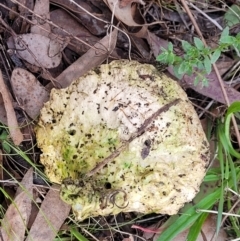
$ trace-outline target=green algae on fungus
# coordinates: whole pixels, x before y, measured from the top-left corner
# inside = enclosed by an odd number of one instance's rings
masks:
[[[175,81],[157,71],[152,65],[140,64],[135,61],[126,61],[122,60],[103,65],[85,75],[71,84],[68,88],[59,90],[53,89],[49,100],[42,109],[36,133],[38,145],[42,149],[41,161],[45,167],[45,171],[51,181],[62,183],[61,196],[65,201],[71,204],[77,219],[81,220],[91,216],[116,214],[122,211],[126,212],[135,211],[145,213],[153,212],[172,215],[177,213],[184,203],[192,200],[198,191],[206,170],[209,158],[209,146],[197,115],[194,110],[185,93]],[[159,114],[146,128],[144,133],[129,141],[137,132],[144,122],[160,109],[178,98],[181,99],[166,111]],[[99,163],[108,157],[124,144],[126,148],[110,162],[92,176],[88,178],[88,173]]]

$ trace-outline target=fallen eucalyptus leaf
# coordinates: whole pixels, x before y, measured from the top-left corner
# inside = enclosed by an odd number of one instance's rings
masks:
[[[118,1],[112,0],[104,0],[104,2],[108,5],[110,9],[114,14],[115,17],[119,20],[124,23],[128,26],[143,26],[143,24],[140,24],[135,21],[134,18],[132,10],[132,8],[131,4],[126,5],[123,9],[120,5],[119,7]],[[143,2],[144,1],[140,1],[141,5]]]
[[[40,110],[43,106],[43,105],[49,98],[49,94],[47,90],[43,87],[35,77],[35,76],[26,70],[24,69],[19,68],[15,68],[12,73],[11,80],[11,84],[15,95],[19,102],[20,102],[21,106],[32,119],[36,119],[40,112]]]
[[[7,122],[10,133],[10,135],[15,145],[19,145],[23,140],[23,136],[19,128],[12,102],[12,97],[11,99],[10,93],[5,84],[3,80],[3,78],[1,70],[0,71],[0,94],[2,95],[2,99],[4,104],[5,111],[6,109]]]
[[[41,205],[41,210],[39,211],[37,216],[30,230],[26,239],[26,241],[30,241],[34,240],[41,241],[52,241],[56,237],[59,230],[61,226],[68,216],[70,211],[70,206],[63,202],[60,198],[58,189],[56,186],[52,186]]]
[[[61,50],[62,50],[62,46],[56,40],[52,40],[48,37],[37,34],[33,34],[32,33],[28,34],[24,34],[13,37],[14,39],[16,51],[19,56],[31,64],[41,67],[48,68],[53,68],[59,65],[62,57]]]
[[[68,44],[68,48],[74,51],[80,55],[84,54],[85,52],[89,50],[89,46],[72,37],[72,36],[77,37],[87,43],[91,46],[95,45],[100,39],[92,34],[67,12],[61,9],[57,9],[53,11],[52,11],[50,15],[51,21],[59,26],[61,28],[57,28],[53,27],[51,32],[59,36],[66,37],[70,37],[70,43]],[[68,34],[62,30],[62,29],[66,30],[69,34]]]
[[[35,23],[35,24],[31,26],[31,33],[38,34],[48,37],[50,33],[51,29],[50,24],[45,21],[50,19],[50,15],[49,11],[50,5],[49,0],[39,0],[35,2],[34,11],[32,22]],[[44,19],[42,19],[40,18],[35,15],[36,14]]]
[[[25,238],[25,234],[27,225],[31,211],[32,193],[33,176],[33,172],[32,167],[26,174],[21,183],[16,196],[8,208],[3,219],[1,223],[1,234],[4,241],[23,241]]]

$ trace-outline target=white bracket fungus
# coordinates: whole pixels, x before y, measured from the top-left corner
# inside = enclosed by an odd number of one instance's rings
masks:
[[[191,201],[199,190],[209,159],[209,146],[197,115],[194,110],[185,93],[175,81],[160,73],[151,65],[139,63],[135,61],[114,61],[89,72],[67,88],[59,90],[52,90],[50,100],[43,107],[36,132],[38,144],[42,151],[41,161],[50,180],[62,184],[61,193],[62,198],[72,206],[77,219],[81,220],[91,216],[116,214],[122,211],[126,212],[135,211],[145,213],[153,212],[172,215],[177,213],[184,203]]]

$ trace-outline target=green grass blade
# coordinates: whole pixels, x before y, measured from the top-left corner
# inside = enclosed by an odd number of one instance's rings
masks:
[[[163,241],[167,240],[170,241],[180,233],[189,227],[200,217],[202,213],[199,213],[195,210],[202,209],[210,209],[216,202],[220,197],[221,192],[219,188],[216,191],[210,194],[199,202],[199,203],[194,206],[190,208],[175,221],[175,223],[165,230],[163,232],[156,241]]]
[[[196,241],[201,231],[202,226],[207,218],[209,214],[207,213],[202,213],[198,219],[196,221],[191,227],[188,234],[187,239],[189,241]]]
[[[239,230],[240,224],[240,220],[237,218],[230,215],[229,217],[230,223],[231,221],[231,226],[235,233],[236,233],[236,237],[240,237],[240,228]],[[227,200],[228,210],[231,210],[232,208],[232,203],[230,198]],[[238,214],[240,214],[240,210],[239,209]]]
[[[41,176],[43,178],[46,180],[48,180],[48,178],[38,167],[37,169],[37,165],[34,163],[32,161],[26,154],[24,151],[23,151],[18,147],[8,142],[5,143],[16,153],[16,154],[20,156],[32,166]]]
[[[222,216],[224,201],[224,189],[223,184],[222,182],[222,186],[220,190],[221,190],[220,198],[218,206],[217,222],[216,229],[216,236],[217,236],[220,230],[221,226]]]
[[[240,102],[235,102],[233,103],[232,103],[230,107],[229,107],[225,117],[224,129],[227,145],[228,143],[229,152],[234,156],[239,159],[240,159],[240,153],[235,150],[232,146],[230,134],[230,125],[231,119],[234,113],[240,111]]]
[[[233,187],[234,191],[238,192],[238,188],[237,181],[238,183],[237,179],[237,175],[235,166],[232,160],[232,158],[229,154],[228,160],[229,159],[230,168],[231,172],[231,177],[233,181]]]
[[[219,124],[219,128],[218,133],[220,141],[218,144],[218,159],[220,164],[221,174],[221,178],[223,182],[224,174],[224,162],[223,149],[225,150],[229,147],[226,145],[224,133],[222,127],[221,129],[221,124]]]
[[[76,228],[71,227],[70,232],[71,230],[71,233],[77,240],[82,241],[90,241],[86,238],[81,234],[81,232],[80,234]]]

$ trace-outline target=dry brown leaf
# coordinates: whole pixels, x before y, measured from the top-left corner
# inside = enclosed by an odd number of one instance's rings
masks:
[[[14,200],[8,208],[2,221],[1,230],[2,237],[4,241],[23,241],[25,236],[25,233],[27,225],[31,211],[32,194],[33,172],[32,167],[26,174],[20,186],[16,196]],[[26,182],[28,184],[25,186]]]
[[[121,2],[118,6],[118,2],[114,0],[104,0],[104,1],[109,7],[112,12],[116,18],[127,25],[132,27],[135,26],[135,27],[139,26],[143,27],[141,29],[136,32],[135,30],[133,33],[129,32],[129,34],[133,37],[135,37],[134,41],[137,42],[142,41],[141,38],[147,38],[148,36],[148,28],[144,23],[144,21],[136,5],[132,6],[131,4],[125,4],[128,3],[137,2],[144,5],[145,4],[143,1],[139,0],[124,0],[124,8],[122,8]],[[139,43],[136,47],[140,50],[140,51],[143,57],[149,59],[149,50],[147,54],[144,48],[144,43],[142,47]],[[126,30],[124,31],[128,33],[128,30],[124,29]],[[144,24],[139,24],[139,23],[143,23]]]
[[[1,70],[0,71],[0,93],[1,93],[5,108],[7,117],[7,122],[10,133],[10,135],[15,145],[19,145],[23,140],[23,136],[19,128],[15,113],[9,91],[6,86],[4,82]]]
[[[122,22],[129,26],[144,26],[140,24],[139,24],[134,20],[132,12],[132,8],[131,4],[129,4],[123,8],[120,7],[118,3],[118,1],[112,0],[104,0],[104,2],[108,5],[110,9],[114,14],[115,17]]]
[[[131,37],[132,46],[136,48],[139,53],[142,57],[144,59],[150,59],[152,54],[150,51],[148,44],[143,40],[145,39],[140,38],[135,36],[135,34],[131,34],[130,39]],[[144,28],[143,26],[142,30]]]
[[[209,85],[207,87],[203,87],[201,83],[197,84],[199,85],[193,85],[195,76],[190,76],[184,75],[183,80],[187,85],[190,88],[201,94],[221,103],[226,104],[219,82],[216,75],[214,71],[205,77],[210,80],[208,81]],[[230,104],[236,101],[240,101],[240,92],[239,92],[233,88],[228,86],[225,84],[223,84],[225,88]],[[173,74],[173,71],[169,68],[168,67],[168,71]]]
[[[165,40],[159,37],[153,33],[149,31],[148,30],[147,39],[148,43],[151,49],[154,56],[157,57],[160,53],[161,48],[167,48],[168,44],[169,43]]]
[[[29,229],[31,228],[39,212],[39,207],[37,203],[33,202],[32,205],[30,217],[29,216],[28,229]]]
[[[3,155],[4,157],[2,149],[0,149],[0,180],[4,180],[4,179],[3,176],[4,178],[3,171]]]
[[[55,40],[51,40],[50,38],[38,34],[34,34],[30,33],[31,34],[24,34],[14,37],[15,47],[17,50],[17,54],[23,59],[30,63],[40,67],[49,68],[53,68],[59,65],[62,57],[61,50],[62,50],[62,46]]]
[[[130,34],[138,38],[145,38],[146,39],[147,38],[148,30],[148,26],[144,25],[138,32],[133,32],[135,33],[130,32],[129,34]]]
[[[34,240],[39,241],[52,241],[57,234],[61,226],[65,220],[67,218],[71,208],[71,206],[67,204],[60,199],[59,192],[56,187],[52,187],[48,193],[47,194],[41,206],[41,210],[38,214],[33,224],[26,240],[26,241],[30,241]]]
[[[7,118],[6,111],[4,107],[4,103],[1,94],[0,97],[0,122],[3,124],[7,125]]]
[[[32,20],[35,25],[32,25],[31,28],[31,33],[39,34],[44,36],[48,37],[51,29],[50,26],[50,24],[39,18],[34,15]],[[49,9],[50,5],[49,0],[39,0],[35,2],[34,11],[34,13],[40,16],[44,19],[49,19],[50,17]]]
[[[119,7],[122,8],[127,6],[128,5],[132,4],[133,2],[143,4],[141,5],[145,5],[145,2],[141,0],[119,0]]]
[[[16,194],[15,192],[15,197],[21,193],[22,192],[27,191],[29,196],[30,193],[32,195],[33,179],[33,168],[29,168],[29,169],[25,175],[24,176],[21,182],[21,184],[17,189]],[[24,187],[24,191],[23,189],[22,187]]]
[[[211,241],[215,234],[216,228],[217,219],[217,215],[211,214],[209,214],[209,215],[204,223],[202,228],[202,232],[200,236],[201,237],[198,237],[197,241],[205,241],[204,237],[206,237],[208,241]],[[221,228],[217,237],[217,241],[224,241],[228,238],[227,237],[226,233],[223,228]],[[175,241],[177,241],[176,239]]]
[[[18,2],[22,5],[26,6],[28,9],[33,10],[34,2],[34,0],[18,0]],[[19,4],[18,9],[22,16],[23,15],[28,13],[30,14],[28,10],[26,8],[22,7],[21,7]]]
[[[89,49],[86,53],[60,74],[56,79],[59,85],[64,88],[68,86],[75,80],[86,73],[93,68],[99,65],[105,60],[115,47],[117,38],[117,30],[115,29],[111,34],[106,36],[102,39],[96,44],[95,43],[94,48]],[[52,89],[52,85],[48,84],[48,89]],[[111,41],[110,46],[109,45],[109,41]]]
[[[31,73],[26,70],[19,68],[17,68],[13,70],[11,78],[11,83],[14,93],[16,97],[20,103],[21,106],[31,118],[35,119],[39,114],[40,110],[43,106],[43,105],[49,98],[49,94],[48,92]]]
[[[18,11],[21,13],[19,14],[21,15],[16,18],[12,26],[12,27],[18,34],[22,33],[26,33],[28,31],[29,27],[29,22],[25,20],[26,19],[19,17],[22,16],[32,16],[32,15],[29,10],[33,10],[34,4],[34,0],[18,0],[19,6],[17,3],[18,7]],[[26,7],[24,7],[20,6],[22,5]]]
[[[128,238],[123,238],[122,241],[134,241],[134,236],[131,234],[130,233]]]
[[[25,205],[26,198],[26,194],[23,192],[17,196],[14,201],[14,205],[13,202],[9,207],[2,221],[2,226],[1,230],[2,236],[4,241],[10,241],[14,240],[16,241],[20,241],[24,240],[25,232],[25,228],[27,224],[27,211]]]
[[[75,19],[69,14],[65,11],[61,9],[56,9],[50,13],[50,18],[53,23],[57,24],[60,28],[54,28],[52,29],[52,33],[65,37],[66,37],[70,36],[65,32],[61,29],[65,30],[73,36],[75,36],[92,46],[97,43],[100,39],[92,34]],[[81,55],[87,51],[88,51],[90,47],[73,38],[72,38],[70,42],[71,44],[68,45],[68,48]]]
[[[69,14],[71,12],[74,17],[87,29],[94,35],[99,36],[106,34],[106,27],[105,29],[106,22],[109,22],[111,18],[110,12],[107,8],[107,6],[105,9],[101,9],[102,13],[101,15],[99,12],[95,13],[95,8],[92,7],[94,4],[87,3],[90,1],[78,1],[77,0],[77,4],[72,4],[69,4],[69,1],[63,0],[51,0],[51,2],[56,4],[64,9],[69,10]],[[87,13],[78,7],[77,5],[78,3],[79,6],[80,4],[81,8],[85,9],[93,15],[95,15],[99,18],[104,20],[105,22],[100,21],[97,19],[91,16]],[[102,7],[98,1],[97,8],[99,11],[99,7]]]
[[[226,56],[224,56],[224,58],[220,60],[219,59],[216,63],[217,68],[218,68],[221,75],[222,75],[228,71],[236,62],[236,61]]]

